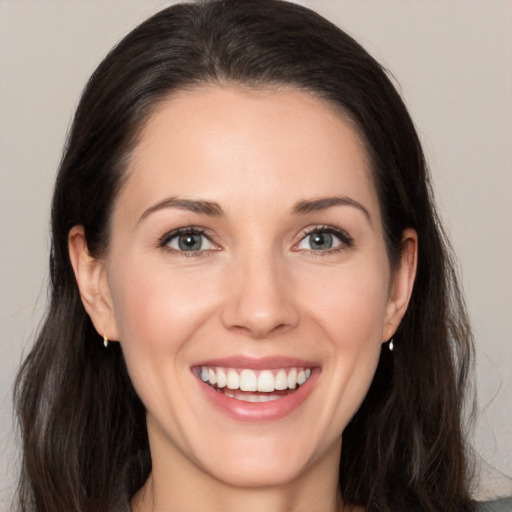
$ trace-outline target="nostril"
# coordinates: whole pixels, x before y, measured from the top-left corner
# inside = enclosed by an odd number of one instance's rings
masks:
[[[292,328],[292,326],[284,323],[282,323],[275,325],[269,327],[262,323],[258,324],[256,323],[252,325],[233,325],[229,326],[230,330],[237,332],[242,335],[249,336],[255,339],[263,339],[275,336],[276,335],[283,334]]]
[[[233,276],[231,288],[223,303],[222,322],[226,328],[259,339],[285,332],[298,324],[299,314],[296,302],[296,296],[289,291],[293,288],[287,280],[285,269],[277,272],[275,261],[268,262],[268,265],[263,265],[260,259],[258,264],[254,264],[254,258],[242,266],[236,276]]]

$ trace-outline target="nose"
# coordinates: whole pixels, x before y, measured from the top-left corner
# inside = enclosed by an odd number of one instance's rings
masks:
[[[251,256],[243,255],[230,272],[228,299],[224,304],[222,312],[222,321],[225,327],[256,339],[264,339],[270,337],[279,332],[285,332],[294,328],[299,322],[299,311],[296,300],[295,288],[289,271],[284,263],[271,254],[264,255],[260,254]]]

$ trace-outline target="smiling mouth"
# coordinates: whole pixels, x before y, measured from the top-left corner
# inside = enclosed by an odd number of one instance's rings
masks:
[[[293,393],[311,377],[312,369],[296,367],[277,369],[268,369],[256,371],[249,369],[237,369],[233,368],[201,366],[197,368],[197,374],[203,382],[224,395],[237,400],[256,403],[272,401],[282,398]]]

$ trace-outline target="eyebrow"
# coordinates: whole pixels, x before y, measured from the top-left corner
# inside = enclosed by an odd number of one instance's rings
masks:
[[[185,210],[212,217],[221,217],[224,213],[221,207],[218,203],[204,200],[191,200],[174,197],[170,197],[159,202],[145,210],[136,223],[139,223],[150,215],[160,210],[170,208],[175,208]],[[357,201],[346,196],[335,196],[333,197],[325,197],[316,199],[299,201],[292,207],[291,212],[294,215],[305,215],[310,213],[325,210],[337,206],[350,206],[356,208],[362,212],[371,224],[371,217],[367,209]]]
[[[304,200],[296,203],[292,209],[292,214],[297,215],[303,215],[314,212],[325,210],[337,206],[350,206],[360,210],[371,224],[371,217],[368,210],[359,202],[347,196],[334,196],[332,197],[326,197],[310,200]]]
[[[150,215],[160,210],[170,208],[175,208],[190,211],[196,213],[213,217],[218,217],[223,215],[223,211],[218,203],[202,200],[191,200],[174,197],[170,197],[165,199],[146,209],[140,217],[137,223],[139,223]]]

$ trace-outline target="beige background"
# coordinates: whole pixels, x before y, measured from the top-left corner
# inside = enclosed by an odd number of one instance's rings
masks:
[[[480,413],[476,428],[475,445],[484,466],[482,489],[488,494],[512,493],[512,62],[512,2],[508,0],[384,0],[311,0],[299,2],[318,10],[352,34],[394,74],[420,132],[434,175],[440,208],[461,263],[469,310],[474,326],[478,349],[477,380]],[[52,184],[69,123],[81,90],[91,72],[114,43],[139,21],[169,2],[150,1],[0,0],[0,455],[0,510],[6,510],[17,468],[11,404],[12,380],[44,310],[48,244],[47,225]]]

